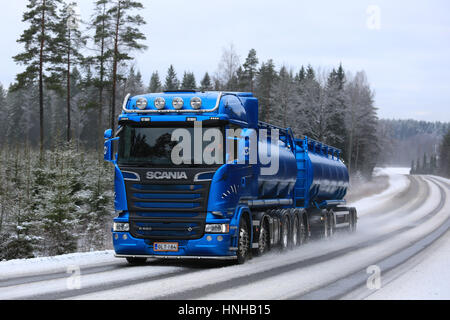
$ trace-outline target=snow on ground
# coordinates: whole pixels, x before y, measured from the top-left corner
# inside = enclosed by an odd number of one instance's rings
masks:
[[[362,199],[353,203],[348,204],[357,208],[358,212],[363,213],[374,207],[374,204],[381,203],[388,201],[388,200],[404,190],[409,186],[410,182],[406,175],[410,173],[408,168],[376,168],[374,175],[387,175],[389,178],[389,187],[382,192],[373,196]]]
[[[101,264],[117,262],[113,251],[97,251],[99,252],[75,253],[52,257],[44,257],[28,259],[23,259],[0,262],[0,280],[4,280],[13,277],[25,276],[53,272],[66,272],[68,267],[73,266],[82,267],[87,265],[94,266],[97,264]]]
[[[440,181],[445,183],[448,186],[450,186],[450,179],[444,178],[445,177],[431,175],[431,177],[432,177]]]
[[[408,231],[394,235],[389,239],[375,243],[371,246],[358,249],[347,254],[295,270],[272,275],[264,279],[247,283],[243,281],[236,282],[232,287],[212,292],[205,291],[205,295],[202,299],[216,299],[220,300],[235,299],[249,300],[256,299],[285,299],[303,293],[364,268],[398,251],[416,240],[424,237],[447,219],[450,211],[450,203],[447,202],[444,208],[431,218],[425,222]],[[257,273],[267,272],[273,269],[310,258],[319,256],[368,239],[367,234],[359,232],[355,235],[343,238],[337,238],[332,241],[318,241],[292,251],[281,254],[274,253],[255,259],[244,265],[227,267],[224,271],[220,270],[203,270],[195,274],[181,275],[165,279],[161,279],[148,283],[144,282],[80,296],[76,299],[119,299],[125,295],[131,299],[158,299],[170,294],[175,294],[182,291],[213,286],[218,282],[217,274],[220,273],[220,282],[233,282],[242,277],[250,277]],[[417,219],[427,215],[429,211],[436,207],[440,200],[438,187],[431,187],[430,196],[424,204],[414,212],[413,218]],[[405,221],[405,217],[391,221],[398,227],[402,226],[398,220]],[[383,229],[389,226],[384,224]]]
[[[125,261],[114,258],[112,251],[70,254],[62,256],[0,262],[0,280],[25,276],[46,274],[52,272],[66,272],[68,266],[113,266],[82,275],[81,283],[83,289],[93,288],[73,297],[81,299],[128,299],[157,298],[195,288],[206,288],[217,283],[219,274],[220,281],[237,281],[239,277],[246,277],[323,255],[370,240],[378,234],[393,234],[393,237],[367,247],[362,247],[349,253],[294,270],[272,275],[260,281],[248,283],[237,282],[232,288],[220,290],[216,292],[205,291],[205,297],[211,299],[283,299],[315,288],[320,285],[349,274],[371,264],[431,232],[447,218],[450,212],[450,205],[448,201],[440,212],[424,223],[416,226],[416,222],[436,207],[440,200],[440,190],[426,177],[416,177],[421,189],[414,199],[389,212],[373,212],[374,205],[389,202],[392,197],[408,188],[410,181],[405,175],[407,169],[387,168],[377,170],[377,174],[389,176],[389,186],[385,191],[354,203],[362,217],[359,222],[358,232],[354,235],[309,243],[303,247],[281,254],[275,252],[253,259],[244,265],[223,267],[210,269],[192,269],[181,264],[169,265],[156,263],[152,259],[146,266],[127,268]],[[430,261],[424,261],[390,284],[386,284],[382,289],[370,298],[394,298],[407,299],[412,291],[417,293],[421,285],[426,286],[422,297],[433,298],[449,297],[447,288],[433,292],[433,287],[448,287],[449,277],[450,240],[447,235],[446,244],[439,254],[430,256]],[[47,280],[41,279],[28,283],[19,281],[16,285],[0,288],[0,298],[13,299],[39,294],[54,294],[58,292],[67,292],[67,278],[60,277]],[[415,226],[409,230],[395,235],[395,231],[406,226]],[[378,227],[373,230],[373,221],[378,221]],[[395,296],[398,283],[399,295]],[[446,189],[448,199],[450,191]],[[429,193],[424,188],[428,185]]]
[[[391,300],[395,299],[416,300],[430,299],[437,300],[450,300],[450,232],[447,232],[440,240],[429,248],[424,256],[421,257],[422,261],[394,280],[383,286],[375,293],[366,298],[373,299]]]

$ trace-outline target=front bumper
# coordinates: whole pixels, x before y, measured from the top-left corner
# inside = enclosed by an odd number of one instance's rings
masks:
[[[236,259],[236,249],[232,245],[232,236],[229,234],[205,234],[202,238],[194,240],[160,241],[156,241],[136,238],[132,237],[130,233],[122,232],[113,232],[113,243],[116,257],[121,258],[126,258],[130,257],[135,258],[139,257],[146,258],[179,259]],[[179,246],[179,252],[160,252],[154,251],[154,242],[176,242]]]

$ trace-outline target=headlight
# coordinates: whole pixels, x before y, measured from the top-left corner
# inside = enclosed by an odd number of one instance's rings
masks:
[[[147,109],[146,108],[148,104],[148,103],[147,99],[143,98],[139,98],[136,103],[137,108],[141,110]]]
[[[202,100],[200,98],[196,97],[195,97],[191,99],[191,106],[194,110],[198,110],[201,109],[202,105]]]
[[[166,100],[163,98],[160,97],[156,99],[155,100],[154,104],[156,109],[161,110],[165,108],[166,106]]]
[[[207,224],[205,228],[205,233],[229,233],[229,225],[227,224]]]
[[[127,223],[114,223],[113,226],[113,231],[116,232],[129,232],[130,230],[129,224]]]
[[[182,98],[175,98],[173,101],[173,105],[174,109],[179,110],[181,110],[183,108],[184,104],[184,102]]]

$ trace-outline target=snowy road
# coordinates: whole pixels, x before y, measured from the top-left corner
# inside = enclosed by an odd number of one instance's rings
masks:
[[[128,267],[125,261],[115,259],[112,252],[98,252],[0,263],[0,299],[221,299],[348,299],[386,299],[435,298],[450,299],[449,281],[440,281],[427,272],[446,272],[446,277],[441,274],[439,278],[450,279],[450,181],[442,178],[427,176],[408,176],[390,168],[383,171],[389,175],[390,186],[381,193],[361,200],[353,204],[359,212],[358,231],[352,235],[336,235],[331,239],[311,242],[304,246],[285,253],[273,252],[261,257],[254,258],[245,265],[222,264],[210,262],[182,262],[151,260],[144,266]],[[378,282],[382,287],[374,287]],[[380,277],[376,277],[378,270]]]

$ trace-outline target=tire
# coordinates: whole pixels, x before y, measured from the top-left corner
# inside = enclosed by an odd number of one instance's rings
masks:
[[[329,237],[329,218],[328,213],[327,213],[323,215],[323,220],[320,226],[317,234],[319,239],[325,239]]]
[[[290,237],[291,239],[290,232],[290,226],[289,219],[287,215],[284,215],[283,220],[282,218],[281,233],[281,242],[280,240],[281,250],[283,251],[288,249],[290,245]]]
[[[355,208],[350,208],[349,217],[349,223],[348,232],[351,233],[355,233],[357,228],[357,213]]]
[[[328,210],[328,236],[331,237],[334,235],[335,231],[336,224],[335,219],[334,213],[331,209],[329,212]]]
[[[298,246],[300,246],[306,244],[308,240],[308,228],[305,222],[304,216],[300,214],[299,217],[298,240],[299,238]]]
[[[258,250],[257,248],[256,253],[259,257],[260,256],[269,251],[270,251],[270,238],[269,227],[266,221],[264,221],[261,226],[259,235],[258,244]]]
[[[300,239],[299,238],[299,232],[300,234],[299,227],[299,219],[297,215],[295,213],[292,226],[292,230],[291,247],[293,248],[299,246]]]
[[[250,255],[250,249],[251,251],[250,244],[250,235],[248,225],[246,219],[242,216],[239,226],[238,251],[237,249],[237,263],[239,264],[243,264],[249,259]]]
[[[130,258],[126,258],[127,262],[131,265],[143,265],[147,262],[147,258],[143,258],[129,257]]]

